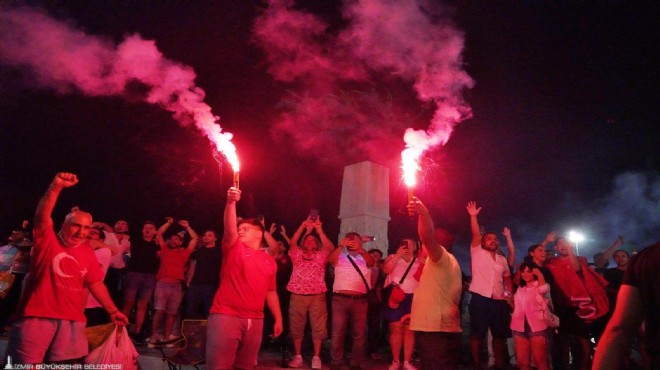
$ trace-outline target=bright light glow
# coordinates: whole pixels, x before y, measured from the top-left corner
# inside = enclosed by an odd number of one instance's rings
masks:
[[[585,240],[585,236],[581,233],[574,230],[572,230],[567,233],[568,240],[574,243],[580,243],[584,241]]]
[[[422,153],[417,151],[412,148],[407,148],[403,150],[402,155],[402,161],[403,177],[405,185],[410,188],[416,186],[416,176],[417,172],[420,168],[419,163],[419,157]]]

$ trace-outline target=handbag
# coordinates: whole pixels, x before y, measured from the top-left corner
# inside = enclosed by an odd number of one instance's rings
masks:
[[[11,273],[13,268],[7,271],[0,272],[0,298],[5,299],[11,290],[15,280],[15,276]]]
[[[138,366],[138,354],[129,336],[125,327],[115,326],[114,330],[106,340],[98,347],[89,353],[85,360],[85,364],[109,364],[120,365],[122,370],[137,370]]]
[[[393,282],[385,288],[383,290],[383,302],[387,302],[388,306],[392,309],[396,309],[399,305],[405,298],[405,293],[400,286],[406,278],[416,259],[416,257],[414,257],[409,264],[408,267],[398,283]]]
[[[544,296],[538,293],[538,288],[535,293],[536,299],[539,306],[538,310],[536,312],[538,318],[545,324],[549,327],[554,328],[558,327],[560,323],[559,317],[554,314],[554,308],[551,299],[546,300]]]

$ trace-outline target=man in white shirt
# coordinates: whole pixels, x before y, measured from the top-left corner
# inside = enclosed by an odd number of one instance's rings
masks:
[[[367,294],[370,289],[368,285],[371,280],[371,268],[375,262],[374,258],[364,249],[361,236],[354,232],[349,232],[340,242],[338,246],[328,257],[328,261],[335,269],[335,278],[333,286],[332,315],[331,364],[334,369],[342,365],[344,354],[344,340],[349,321],[351,322],[352,340],[351,368],[362,368],[366,352],[366,338],[368,303]]]
[[[466,208],[469,214],[472,234],[472,241],[470,246],[472,279],[469,289],[472,295],[469,308],[470,316],[470,344],[473,363],[475,369],[482,369],[481,358],[480,354],[482,341],[490,328],[493,338],[492,344],[496,368],[504,368],[506,359],[506,339],[511,337],[510,325],[511,317],[509,301],[511,300],[513,288],[510,270],[507,259],[498,252],[500,246],[498,238],[494,232],[481,234],[477,217],[481,209],[475,202],[469,202]],[[509,258],[513,261],[513,245],[508,229],[504,229],[510,254]]]

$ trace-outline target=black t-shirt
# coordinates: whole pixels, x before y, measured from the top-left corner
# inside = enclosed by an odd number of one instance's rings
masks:
[[[193,252],[190,258],[191,260],[195,260],[195,269],[193,277],[191,281],[191,285],[206,285],[219,286],[220,272],[222,257],[221,249],[218,245],[212,248],[207,248],[204,246],[200,246]]]
[[[159,266],[159,259],[157,254],[160,249],[156,242],[155,238],[151,241],[146,241],[141,236],[137,238],[131,238],[131,257],[128,264],[127,269],[128,272],[136,272],[153,274],[157,274]]]
[[[644,316],[646,320],[646,346],[647,352],[651,358],[651,363],[657,364],[660,360],[660,242],[643,250],[637,255],[633,257],[630,261],[623,280],[623,285],[629,285],[639,289],[642,301]]]

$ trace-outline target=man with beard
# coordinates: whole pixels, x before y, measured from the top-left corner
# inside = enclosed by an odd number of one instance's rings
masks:
[[[77,175],[70,173],[58,173],[39,202],[36,210],[33,230],[34,242],[28,280],[10,333],[7,354],[15,364],[37,364],[45,362],[72,363],[81,364],[88,351],[85,329],[84,300],[86,287],[108,312],[114,324],[125,325],[129,322],[114,304],[102,280],[103,276],[93,251],[86,238],[92,224],[92,216],[88,213],[77,210],[67,215],[59,232],[55,235],[51,213],[62,190],[78,183]]]
[[[482,207],[477,207],[476,202],[469,202],[466,207],[470,217],[472,240],[470,247],[471,257],[472,279],[469,289],[472,295],[469,308],[470,316],[470,344],[472,357],[475,369],[482,369],[482,365],[480,353],[483,340],[490,328],[493,338],[492,344],[496,368],[504,368],[506,359],[506,339],[511,337],[510,323],[511,319],[510,307],[507,301],[511,299],[513,288],[509,265],[506,258],[498,252],[500,246],[497,234],[489,232],[481,234],[477,217]],[[507,242],[511,260],[513,252],[510,233],[506,232]]]

